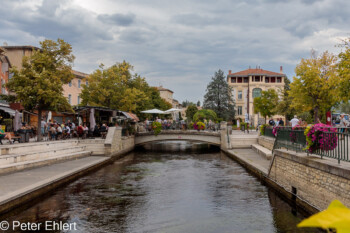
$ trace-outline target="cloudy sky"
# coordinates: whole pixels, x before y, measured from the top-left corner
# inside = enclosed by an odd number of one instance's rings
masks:
[[[0,0],[0,46],[5,42],[9,45],[29,45],[38,46],[40,40],[61,38],[71,44],[76,57],[74,70],[89,73],[96,69],[102,63],[108,66],[126,60],[134,66],[134,71],[146,78],[151,85],[161,85],[174,91],[174,97],[180,101],[187,99],[192,101],[203,100],[206,87],[215,71],[221,69],[227,74],[229,69],[235,72],[258,66],[264,69],[279,72],[279,67],[283,66],[284,71],[291,80],[293,76],[296,64],[303,58],[309,57],[311,49],[321,52],[327,50],[337,53],[340,49],[335,47],[342,39],[350,36],[349,12],[350,1],[346,0],[248,0],[244,1],[232,0],[179,0],[173,1],[159,0],[7,0]]]

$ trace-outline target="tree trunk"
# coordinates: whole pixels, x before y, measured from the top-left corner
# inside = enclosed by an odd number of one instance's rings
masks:
[[[42,140],[41,127],[41,125],[42,111],[39,107],[38,110],[38,117],[37,132],[37,141],[41,141]]]
[[[314,109],[314,123],[317,124],[318,122],[318,121],[319,115],[318,117],[319,113],[319,108],[317,105]]]

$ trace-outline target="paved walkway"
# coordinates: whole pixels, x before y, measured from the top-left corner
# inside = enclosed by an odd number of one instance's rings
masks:
[[[268,160],[251,149],[232,149],[227,151],[229,153],[250,165],[254,167],[266,175],[268,174],[268,172],[270,165],[271,160]]]
[[[93,156],[88,157],[79,159],[65,162],[23,171],[5,175],[0,176],[0,205],[7,203],[17,198],[37,190],[48,185],[64,179],[70,176],[85,170],[96,165],[101,163],[109,159],[109,157]]]

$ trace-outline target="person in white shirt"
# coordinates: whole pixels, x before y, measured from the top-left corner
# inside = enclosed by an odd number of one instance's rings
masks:
[[[299,123],[299,121],[296,115],[295,115],[293,119],[290,121],[292,128],[298,125]]]

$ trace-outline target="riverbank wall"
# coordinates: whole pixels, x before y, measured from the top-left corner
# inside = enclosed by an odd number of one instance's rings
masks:
[[[315,213],[327,208],[331,201],[336,199],[341,201],[345,205],[350,207],[350,163],[342,161],[339,165],[337,160],[318,156],[305,153],[298,153],[282,149],[274,150],[272,158],[268,164],[261,159],[262,156],[256,154],[255,157],[249,157],[243,154],[239,154],[234,148],[227,150],[223,150],[227,155],[236,161],[267,185],[271,187],[283,195],[291,204],[296,205],[311,213]],[[271,150],[273,149],[274,139],[269,137],[259,136],[258,141],[259,145]]]

